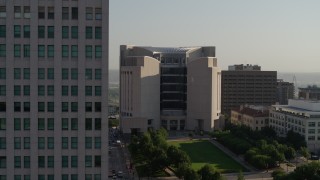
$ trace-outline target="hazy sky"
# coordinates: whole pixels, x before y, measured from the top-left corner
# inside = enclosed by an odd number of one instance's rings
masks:
[[[109,63],[111,69],[119,69],[119,45],[124,44],[151,46],[216,46],[216,53],[218,60],[218,65],[223,69],[227,69],[228,65],[245,63],[261,65],[263,70],[275,70],[283,72],[320,72],[320,0],[309,0],[305,1],[297,0],[196,0],[110,0],[110,56]]]

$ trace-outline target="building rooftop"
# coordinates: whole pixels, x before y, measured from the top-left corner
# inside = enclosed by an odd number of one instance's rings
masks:
[[[186,53],[191,50],[195,50],[200,48],[202,47],[153,47],[149,46],[145,47],[144,48],[143,46],[139,48],[143,48],[154,53]]]
[[[232,110],[242,114],[248,115],[254,117],[268,117],[269,115],[269,111],[266,106],[247,106],[245,107],[241,106],[240,108],[236,108],[232,109]]]

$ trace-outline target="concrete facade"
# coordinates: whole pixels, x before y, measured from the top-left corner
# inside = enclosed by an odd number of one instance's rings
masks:
[[[166,48],[153,47],[127,46],[120,46],[120,122],[123,133],[140,132],[145,132],[148,128],[159,129],[161,126],[168,130],[183,130],[187,129],[192,130],[203,130],[208,131],[214,129],[215,120],[219,119],[220,115],[220,70],[217,66],[217,61],[215,57],[215,47],[209,47]],[[135,106],[131,106],[132,102]]]
[[[270,116],[269,114],[270,122],[270,127],[274,128],[279,136],[286,136],[287,132],[291,130],[302,135],[306,139],[308,149],[314,153],[318,153],[320,149],[320,101],[290,99],[288,105],[273,105],[270,111]]]
[[[253,66],[247,65],[250,67],[236,68],[231,68],[227,71],[222,71],[222,104],[221,106],[223,115],[224,114],[230,115],[232,108],[238,108],[242,105],[249,104],[251,105],[268,106],[272,105],[276,103],[277,85],[277,71],[262,71],[257,67],[253,68]]]
[[[88,179],[107,179],[108,159],[108,117],[108,58],[109,0],[65,0],[55,1],[45,0],[41,1],[35,0],[28,1],[0,1],[0,52],[0,69],[1,73],[0,84],[3,91],[0,97],[0,137],[1,141],[0,156],[0,179],[49,180],[77,179],[81,180]]]

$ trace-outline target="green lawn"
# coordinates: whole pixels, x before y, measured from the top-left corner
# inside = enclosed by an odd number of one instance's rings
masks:
[[[168,141],[169,145],[173,145],[178,147],[182,150],[186,152],[189,156],[191,160],[192,164],[192,168],[195,170],[199,170],[200,168],[206,164],[210,164],[212,165],[222,172],[239,172],[240,170],[244,171],[248,171],[238,163],[215,146],[213,144],[206,140],[191,140],[189,141]]]

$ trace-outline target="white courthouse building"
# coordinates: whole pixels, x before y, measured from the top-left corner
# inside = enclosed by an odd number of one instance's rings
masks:
[[[320,101],[290,99],[288,105],[273,105],[270,111],[270,126],[274,128],[279,136],[285,136],[288,131],[291,130],[304,136],[307,143],[308,149],[313,152],[318,152],[320,148]]]

